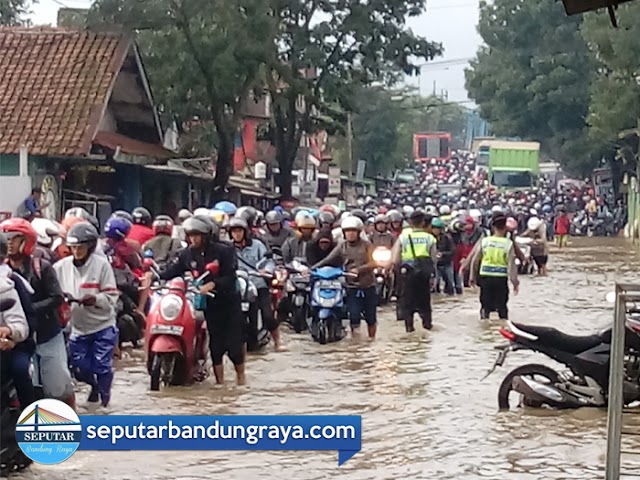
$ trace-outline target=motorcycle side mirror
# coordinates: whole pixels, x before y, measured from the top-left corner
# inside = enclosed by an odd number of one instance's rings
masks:
[[[148,249],[144,251],[144,255],[143,253],[145,259],[149,258],[150,259],[154,258],[154,252],[150,249]]]
[[[219,271],[219,262],[217,261],[216,261],[208,263],[205,267],[206,271],[215,276]]]
[[[612,292],[607,293],[605,298],[608,303],[615,303],[616,299],[616,294],[613,290]]]

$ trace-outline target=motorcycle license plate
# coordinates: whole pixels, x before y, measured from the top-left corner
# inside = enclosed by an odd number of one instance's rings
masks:
[[[242,311],[245,312],[249,311],[250,306],[249,302],[242,302],[241,305]]]
[[[152,335],[158,334],[162,334],[171,335],[181,336],[184,330],[184,326],[155,324],[156,325],[152,325],[150,331]]]
[[[294,302],[295,305],[299,307],[301,307],[303,304],[304,306],[304,297],[302,296],[296,296]]]

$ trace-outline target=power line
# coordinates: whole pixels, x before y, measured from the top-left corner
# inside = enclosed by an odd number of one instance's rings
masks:
[[[420,68],[426,68],[434,66],[451,66],[459,64],[465,64],[474,59],[476,57],[469,57],[465,58],[461,58],[429,62],[417,65]]]

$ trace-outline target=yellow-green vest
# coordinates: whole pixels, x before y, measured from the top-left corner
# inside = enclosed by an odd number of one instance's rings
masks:
[[[410,262],[418,258],[429,258],[431,247],[438,242],[433,235],[427,232],[421,231],[412,231],[408,232],[403,232],[400,237],[401,245],[401,258],[403,262]],[[411,245],[413,243],[413,251]]]
[[[491,277],[508,277],[509,255],[512,246],[512,241],[504,237],[491,236],[482,239],[482,258],[480,268],[480,275]]]

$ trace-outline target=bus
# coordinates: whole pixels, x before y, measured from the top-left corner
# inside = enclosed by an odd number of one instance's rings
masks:
[[[441,161],[449,161],[451,158],[451,142],[452,138],[451,133],[445,132],[428,132],[424,133],[414,133],[414,157],[416,162],[421,163],[428,162],[434,159]]]

